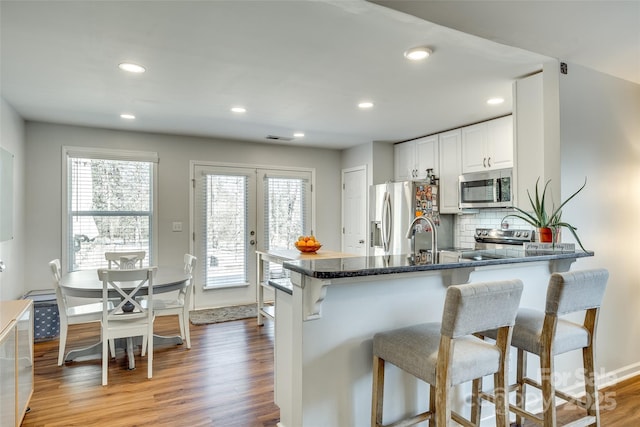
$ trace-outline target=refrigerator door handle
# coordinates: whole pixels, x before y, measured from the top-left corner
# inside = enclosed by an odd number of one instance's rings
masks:
[[[389,193],[385,192],[383,204],[382,215],[382,227],[383,249],[385,254],[389,252],[390,246],[391,229],[392,219],[391,199]]]

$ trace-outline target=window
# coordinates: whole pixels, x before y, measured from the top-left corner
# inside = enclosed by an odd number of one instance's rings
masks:
[[[209,260],[206,266],[206,278],[205,287],[220,287],[240,285],[245,285],[249,282],[246,254],[248,203],[248,177],[244,175],[222,175],[210,174],[205,176],[206,181],[205,192],[205,215],[206,221],[203,225],[206,238],[205,259]]]
[[[150,265],[154,255],[153,239],[155,227],[154,215],[155,199],[154,193],[157,158],[156,154],[124,151],[87,149],[65,147],[64,163],[66,196],[64,253],[66,257],[65,264],[68,271],[105,267],[104,251],[122,251],[143,250],[147,252],[143,265]]]
[[[311,231],[307,223],[309,217],[308,212],[309,205],[306,199],[309,191],[309,178],[271,176],[265,173],[264,178],[264,246],[264,250],[290,249],[295,250],[294,243],[300,236],[306,234],[306,230]],[[285,277],[289,272],[280,263],[265,263],[264,277],[275,278]]]
[[[272,177],[264,175],[266,197],[264,197],[265,208],[264,212],[265,236],[265,249],[295,249],[293,243],[297,240],[298,236],[303,235],[308,228],[306,223],[307,217],[306,211],[307,205],[306,200],[308,179]]]

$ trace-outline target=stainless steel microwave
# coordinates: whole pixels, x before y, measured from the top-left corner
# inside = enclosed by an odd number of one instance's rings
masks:
[[[494,208],[511,207],[513,204],[513,188],[512,168],[482,172],[464,174],[459,177],[459,204],[460,208]]]

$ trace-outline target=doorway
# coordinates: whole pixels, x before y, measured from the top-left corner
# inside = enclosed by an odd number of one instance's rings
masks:
[[[194,184],[193,210],[194,214],[193,251],[198,260],[198,267],[195,274],[194,309],[255,303],[256,299],[256,250],[283,249],[293,249],[293,243],[299,235],[312,234],[312,170],[259,168],[247,166],[234,166],[203,164],[194,164],[192,169]]]
[[[342,237],[342,251],[346,253],[356,254],[360,256],[367,256],[367,250],[368,199],[366,165],[356,167],[342,170],[342,204],[343,208],[342,217],[343,230]]]

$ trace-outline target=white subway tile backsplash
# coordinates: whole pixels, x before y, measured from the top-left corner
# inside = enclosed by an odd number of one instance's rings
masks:
[[[474,235],[476,228],[501,228],[503,218],[510,212],[503,209],[480,209],[476,214],[465,214],[456,216],[454,227],[454,245],[457,247],[472,247],[475,243]],[[531,230],[533,227],[525,222],[517,218],[510,217],[505,219],[504,222],[510,228]]]

